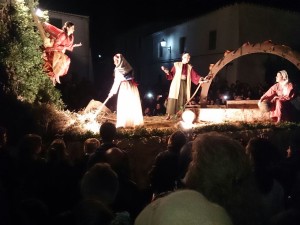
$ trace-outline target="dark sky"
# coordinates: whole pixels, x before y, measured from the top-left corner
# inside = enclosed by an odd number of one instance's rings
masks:
[[[101,51],[103,41],[110,40],[114,36],[137,26],[146,25],[153,22],[172,22],[176,23],[211,11],[236,2],[241,2],[256,3],[300,12],[300,2],[289,0],[185,0],[181,1],[169,0],[137,0],[133,1],[129,0],[83,0],[39,0],[40,7],[45,9],[59,11],[76,14],[85,15],[90,17],[90,32],[91,43],[97,50],[95,51]]]
[[[91,21],[100,28],[103,27],[109,27],[122,31],[128,28],[143,24],[147,22],[160,21],[169,21],[191,17],[205,13],[236,2],[243,2],[254,3],[287,9],[290,9],[300,11],[300,2],[289,0],[183,0],[180,5],[180,1],[170,0],[137,0],[133,1],[129,0],[125,1],[117,0],[83,0],[39,0],[40,6],[47,9],[72,13],[90,16]]]

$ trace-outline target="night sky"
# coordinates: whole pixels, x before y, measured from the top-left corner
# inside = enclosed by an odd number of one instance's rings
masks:
[[[88,0],[83,1],[57,0],[39,0],[40,7],[45,9],[59,11],[76,14],[90,16],[90,35],[92,48],[97,51],[101,52],[106,45],[107,41],[112,39],[115,36],[123,32],[142,25],[146,25],[155,22],[168,22],[175,23],[204,14],[230,4],[238,2],[244,2],[261,4],[300,12],[300,2],[285,0],[246,0],[242,1],[238,0],[185,0],[179,5],[179,1],[169,0],[140,0],[130,1],[110,0],[106,1]]]

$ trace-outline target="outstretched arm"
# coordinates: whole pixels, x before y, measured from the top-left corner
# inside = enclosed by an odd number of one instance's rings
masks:
[[[165,68],[167,67],[161,66],[162,71],[167,74],[169,74],[169,69]]]
[[[72,47],[78,47],[82,46],[82,45],[81,41],[80,43],[72,45],[74,46]]]

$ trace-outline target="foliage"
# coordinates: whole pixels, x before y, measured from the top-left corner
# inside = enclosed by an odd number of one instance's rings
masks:
[[[3,94],[11,95],[20,100],[29,103],[46,103],[53,104],[60,108],[65,108],[64,104],[61,98],[61,93],[55,88],[45,72],[43,70],[43,63],[41,47],[43,43],[35,26],[28,4],[26,5],[24,0],[19,0],[9,4],[5,5],[0,13],[1,20],[0,27],[0,71],[1,75],[0,84]],[[37,2],[34,3],[36,6]]]

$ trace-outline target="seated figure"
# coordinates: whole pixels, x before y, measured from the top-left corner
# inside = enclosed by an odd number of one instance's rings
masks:
[[[257,105],[261,108],[262,105],[267,101],[270,108],[269,109],[270,113],[270,117],[274,122],[278,123],[282,121],[293,121],[294,119],[294,112],[293,112],[295,109],[291,103],[291,100],[295,98],[295,89],[293,83],[290,82],[288,78],[288,74],[286,70],[282,70],[277,73],[276,78],[276,83],[272,86],[269,89],[266,93],[262,95]]]

